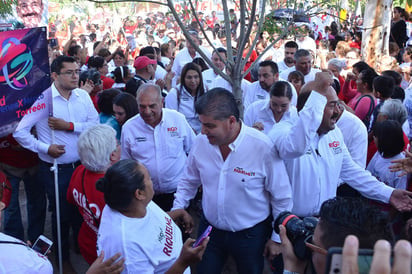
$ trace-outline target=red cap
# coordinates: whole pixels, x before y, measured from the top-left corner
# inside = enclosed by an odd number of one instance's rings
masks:
[[[148,66],[147,65],[151,64],[155,64],[157,63],[156,60],[151,59],[146,56],[140,56],[136,58],[134,62],[134,66],[136,70],[139,70],[144,68]]]

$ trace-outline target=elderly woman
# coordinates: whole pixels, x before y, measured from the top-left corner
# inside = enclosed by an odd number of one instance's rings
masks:
[[[194,258],[205,249],[207,243],[195,248],[188,247],[194,242],[190,239],[183,245],[181,231],[173,220],[179,218],[184,221],[188,233],[192,228],[192,221],[187,212],[181,209],[166,213],[152,201],[154,190],[149,172],[143,165],[133,160],[121,160],[108,169],[104,177],[98,180],[95,187],[103,192],[106,204],[102,214],[101,224],[99,229],[98,250],[104,250],[107,257],[120,251],[125,259],[125,273],[182,273],[174,270],[180,268],[183,272],[189,263],[182,263],[183,255],[179,258],[182,247],[184,252],[189,249]]]
[[[328,61],[328,70],[332,72],[335,78],[337,78],[339,82],[340,86],[340,90],[338,95],[341,100],[345,99],[344,98],[342,90],[345,82],[345,80],[341,74],[342,70],[346,67],[346,63],[343,61],[337,58],[334,58]]]
[[[85,260],[90,264],[97,258],[96,246],[97,234],[100,221],[101,213],[105,205],[103,194],[95,189],[95,185],[96,181],[101,178],[109,167],[120,159],[120,147],[117,143],[115,130],[107,125],[100,124],[90,128],[81,134],[78,141],[78,151],[82,165],[76,168],[72,176],[67,193],[67,201],[77,206],[84,220],[79,231],[78,240],[80,251]]]

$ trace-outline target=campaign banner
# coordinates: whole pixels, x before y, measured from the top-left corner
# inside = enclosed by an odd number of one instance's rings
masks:
[[[25,29],[2,32],[0,32],[0,137],[5,136],[13,132],[20,120],[27,115],[38,112],[35,116],[39,117],[40,112],[47,118],[49,111],[48,104],[44,99],[43,91],[50,87],[51,83],[46,33],[47,31],[44,26],[39,28]]]
[[[5,5],[11,5],[12,9],[12,13],[7,15],[0,16],[0,31],[15,30],[13,29],[32,28],[46,26],[48,25],[48,0],[17,0],[17,5],[9,3],[12,1],[3,0]]]

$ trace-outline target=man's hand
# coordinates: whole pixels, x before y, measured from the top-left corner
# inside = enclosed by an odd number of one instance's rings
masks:
[[[270,238],[266,243],[263,256],[267,258],[270,262],[271,261],[278,255],[281,254],[282,250],[281,248],[281,244],[273,241]]]
[[[190,234],[192,231],[194,223],[192,218],[188,212],[186,210],[182,209],[178,209],[171,211],[167,212],[169,215],[179,227],[183,228],[185,233],[186,233]]]
[[[264,130],[264,126],[261,122],[258,122],[254,123],[252,127],[260,131],[263,131]]]
[[[65,153],[65,145],[61,145],[51,144],[48,149],[48,155],[49,155],[54,158],[58,158],[59,157]]]
[[[118,260],[122,254],[118,253],[116,254],[110,258],[103,262],[104,256],[104,251],[102,251],[99,257],[95,260],[86,273],[87,274],[102,274],[100,273],[109,274],[118,274],[122,272],[124,268],[124,264],[125,260],[124,258]]]
[[[404,152],[405,154],[405,158],[391,161],[391,163],[394,163],[389,168],[391,172],[404,171],[398,176],[403,176],[407,174],[408,173],[412,173],[412,153],[406,150]]]
[[[326,95],[330,87],[334,82],[333,79],[333,74],[329,71],[325,71],[327,72],[320,72],[316,73],[314,81],[309,82],[302,87],[303,90],[313,90],[318,92],[323,95]]]
[[[411,244],[405,240],[401,240],[396,243],[394,249],[394,259],[393,266],[390,265],[391,247],[390,243],[385,240],[378,240],[374,247],[374,253],[371,268],[369,273],[373,274],[376,273],[386,274],[395,273],[400,273],[411,274],[411,269],[412,251]],[[352,235],[347,236],[343,247],[342,260],[342,274],[359,274],[358,265],[358,252],[359,242],[356,236]]]
[[[51,129],[56,130],[69,130],[70,128],[70,123],[62,119],[53,117],[49,117],[48,120],[48,125]]]
[[[283,259],[284,265],[284,269],[287,270],[294,272],[303,273],[306,266],[307,262],[298,259],[294,253],[293,247],[292,244],[288,238],[286,233],[286,229],[283,225],[279,225],[279,229],[280,231],[279,233],[281,241],[281,251]]]
[[[403,212],[404,211],[408,211],[412,210],[412,198],[411,200],[412,192],[400,189],[394,189],[390,197],[389,203],[393,206],[399,211]]]

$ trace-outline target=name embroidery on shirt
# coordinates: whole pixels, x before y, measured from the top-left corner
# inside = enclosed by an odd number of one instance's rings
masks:
[[[265,96],[261,95],[257,95],[257,98],[260,99],[265,99]]]
[[[251,171],[245,171],[243,168],[239,167],[235,167],[233,171],[237,173],[242,174],[248,176],[254,176],[256,175],[255,172]]]
[[[340,146],[340,142],[338,141],[334,141],[331,143],[329,143],[329,147],[333,150],[334,154],[340,154],[342,152],[342,148]]]
[[[147,140],[147,138],[145,137],[137,137],[135,138],[136,142],[146,142]]]
[[[173,234],[172,219],[165,216],[166,221],[165,234],[165,244],[163,250],[163,251],[167,256],[171,256],[172,250],[173,252]]]

